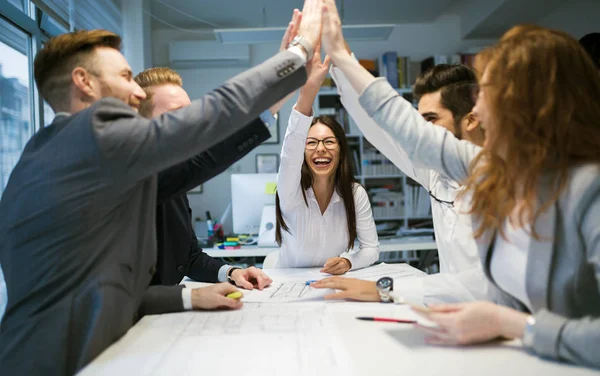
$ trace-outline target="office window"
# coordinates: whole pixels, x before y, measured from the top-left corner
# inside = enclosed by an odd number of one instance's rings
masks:
[[[51,124],[54,118],[54,112],[50,106],[46,101],[43,101],[44,121],[44,126],[47,126]]]
[[[25,145],[34,132],[32,113],[32,101],[30,75],[30,52],[31,40],[30,36],[4,19],[0,17],[0,196],[4,190],[11,172],[16,164]]]
[[[8,4],[9,3],[16,7],[20,10],[24,12],[27,10],[26,1],[24,0],[8,0]]]

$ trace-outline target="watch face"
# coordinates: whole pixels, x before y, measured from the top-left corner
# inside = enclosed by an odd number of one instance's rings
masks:
[[[383,277],[378,280],[376,284],[377,288],[382,289],[387,289],[392,287],[393,283],[393,279],[389,277]]]

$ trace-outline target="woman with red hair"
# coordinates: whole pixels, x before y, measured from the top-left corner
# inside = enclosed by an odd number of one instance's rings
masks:
[[[334,2],[327,0],[324,10],[322,44],[334,63],[346,76],[360,96],[360,102],[368,114],[406,150],[413,160],[465,185],[465,197],[470,199],[476,237],[485,272],[493,287],[490,301],[432,306],[422,314],[439,325],[435,328],[426,328],[429,343],[442,345],[480,343],[499,337],[522,339],[525,347],[542,356],[600,368],[597,346],[600,341],[600,138],[600,78],[590,57],[574,38],[560,31],[530,26],[510,30],[497,44],[481,53],[476,60],[480,87],[475,110],[486,129],[486,141],[482,148],[456,138],[444,128],[431,126],[382,78],[375,78],[350,57],[344,46],[340,22]]]

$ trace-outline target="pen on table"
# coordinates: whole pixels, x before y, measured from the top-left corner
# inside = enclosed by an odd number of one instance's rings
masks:
[[[414,320],[407,320],[390,318],[374,317],[357,317],[357,319],[367,321],[387,322],[396,323],[403,323],[412,324],[417,322]]]
[[[306,281],[305,285],[309,285],[315,282],[318,282],[318,280],[308,280],[310,281]]]

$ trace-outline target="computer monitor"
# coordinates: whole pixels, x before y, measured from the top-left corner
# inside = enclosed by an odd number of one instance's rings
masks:
[[[232,211],[233,231],[237,234],[258,234],[261,222],[261,218],[264,205],[275,205],[275,198],[274,189],[276,182],[277,174],[268,174],[231,174],[231,181],[232,203]]]

